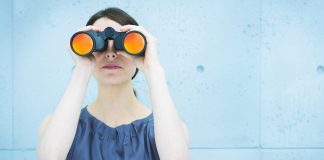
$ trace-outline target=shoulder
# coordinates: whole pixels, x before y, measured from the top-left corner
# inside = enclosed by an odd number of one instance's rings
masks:
[[[152,138],[154,138],[155,133],[154,132],[154,119],[153,114],[154,116],[153,112],[149,117],[148,120],[148,124],[150,136]],[[188,128],[185,122],[181,121],[181,125],[183,129],[185,138],[188,145],[189,145],[190,141],[189,129]]]

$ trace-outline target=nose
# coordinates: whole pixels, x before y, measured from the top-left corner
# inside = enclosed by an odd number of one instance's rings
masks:
[[[114,43],[111,41],[109,41],[108,44],[108,46],[105,52],[105,55],[104,55],[107,60],[111,60],[112,61],[117,58],[117,53],[116,55],[115,50],[112,44]]]
[[[117,58],[117,54],[115,52],[111,51],[107,51],[105,54],[105,58],[109,60],[113,60]]]

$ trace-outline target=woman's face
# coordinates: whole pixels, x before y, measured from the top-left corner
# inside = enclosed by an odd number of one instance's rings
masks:
[[[107,48],[105,51],[99,52],[94,52],[93,55],[95,56],[96,62],[95,67],[92,74],[96,78],[99,83],[106,84],[119,84],[124,83],[131,80],[132,76],[135,74],[136,68],[135,64],[130,60],[123,56],[119,54],[116,54],[116,51],[113,46],[113,40],[108,40],[107,43]],[[119,27],[121,27],[122,26],[118,23],[110,19],[106,18],[101,18],[96,21],[93,25],[103,30],[108,27],[112,27],[114,29],[119,32]],[[120,66],[122,68],[118,69],[110,69],[104,68],[102,67],[108,64],[116,64]],[[117,51],[120,52],[126,52],[124,51]]]

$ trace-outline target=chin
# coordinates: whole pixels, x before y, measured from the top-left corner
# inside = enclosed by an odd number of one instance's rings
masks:
[[[104,84],[115,85],[121,84],[126,82],[128,80],[123,79],[120,77],[105,77],[102,81]]]

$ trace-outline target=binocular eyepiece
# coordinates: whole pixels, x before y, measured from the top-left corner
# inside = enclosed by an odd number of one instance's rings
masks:
[[[83,56],[90,56],[94,52],[100,52],[106,50],[108,42],[107,40],[113,40],[113,45],[116,50],[122,50],[131,55],[138,56],[144,56],[147,42],[145,37],[142,33],[138,31],[120,32],[115,31],[112,27],[107,27],[103,32],[97,32],[92,30],[86,31],[80,31],[73,34],[70,40],[70,45],[73,52],[78,55]]]

